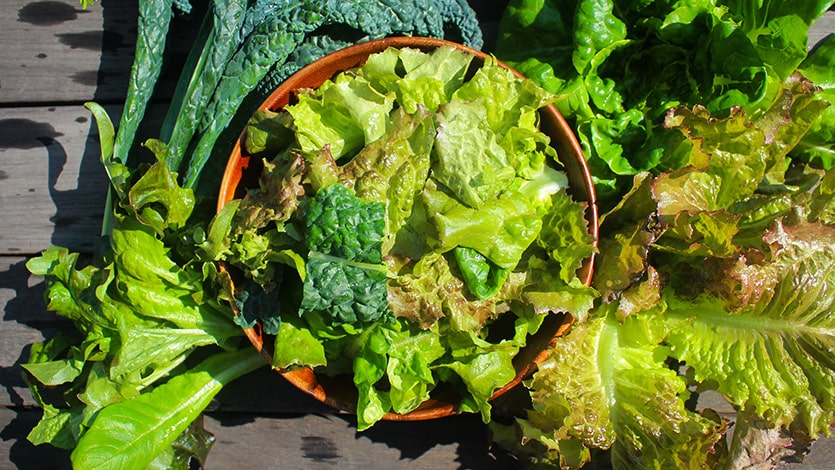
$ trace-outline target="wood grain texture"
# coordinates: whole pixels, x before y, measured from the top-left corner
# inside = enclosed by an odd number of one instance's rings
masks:
[[[89,113],[82,105],[23,108],[0,108],[0,211],[5,221],[0,231],[0,253],[13,254],[27,254],[39,252],[53,243],[80,251],[91,251],[100,233],[107,184],[100,158],[98,135]]]
[[[22,255],[38,253],[53,244],[84,253],[92,253],[98,243],[108,184],[104,169],[100,162],[101,156],[97,127],[89,111],[81,104],[73,105],[0,108],[0,210],[4,222],[0,228],[0,254]],[[145,123],[136,136],[141,141],[153,137],[167,107],[155,106],[148,110]],[[121,112],[121,105],[104,106],[112,119],[117,121]],[[148,157],[151,152],[140,148]]]
[[[132,0],[133,8],[112,7],[113,2],[105,1],[102,5],[82,9],[78,0],[9,0],[4,3],[5,14],[0,29],[0,43],[5,44],[0,50],[0,63],[5,64],[0,71],[0,103],[40,103],[47,98],[51,101],[62,102],[96,99],[103,100],[118,100],[124,96],[127,84],[127,70],[131,67],[136,34],[135,21],[136,1]],[[109,19],[105,22],[105,11]]]
[[[104,103],[122,103],[127,89],[129,72],[133,62],[136,31],[137,0],[102,0],[83,10],[78,0],[4,0],[3,5],[4,14],[0,16],[0,65],[0,104],[10,104],[80,102],[93,100]],[[191,31],[193,21],[185,22],[186,16],[181,15],[177,19],[169,41],[172,45],[172,54],[166,63],[161,90],[163,96],[168,95],[179,71],[176,65],[181,63],[190,45],[182,38]]]
[[[244,413],[211,413],[204,417],[204,426],[214,434],[216,439],[206,464],[206,470],[248,469],[386,469],[396,467],[408,470],[434,470],[467,468],[485,470],[506,470],[514,467],[514,459],[499,449],[491,449],[487,428],[484,424],[470,416],[448,418],[441,421],[417,423],[387,423],[363,433],[356,433],[356,424],[351,418],[316,414],[298,415],[256,415]],[[60,470],[69,468],[69,452],[47,446],[35,446],[25,440],[25,435],[37,422],[41,414],[39,410],[13,410],[0,407],[0,455],[5,456],[0,462],[0,468],[43,469]]]

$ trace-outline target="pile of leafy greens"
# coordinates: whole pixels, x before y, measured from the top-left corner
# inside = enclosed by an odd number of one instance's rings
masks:
[[[126,102],[117,130],[102,107],[93,102],[86,104],[97,120],[103,163],[112,185],[103,230],[101,255],[91,258],[54,246],[26,264],[30,271],[45,278],[48,308],[72,321],[77,330],[31,346],[30,360],[24,365],[33,395],[43,408],[43,417],[27,437],[35,444],[47,443],[71,451],[73,468],[190,468],[191,462],[203,462],[214,440],[200,426],[199,416],[223,386],[238,377],[267,364],[244,337],[222,288],[210,226],[220,175],[238,132],[276,82],[326,53],[360,41],[394,35],[447,37],[479,49],[483,40],[474,13],[464,2],[456,0],[389,1],[331,1],[215,0],[205,7],[201,24],[157,138],[141,143],[136,140],[166,61],[166,39],[176,10],[187,14],[192,8],[185,0],[143,0],[139,2],[138,39]],[[148,163],[141,155],[149,148],[156,159]]]
[[[514,421],[492,421],[496,441],[533,466],[575,468],[608,457],[615,468],[727,468],[769,466],[800,457],[813,439],[829,433],[835,405],[834,328],[835,162],[835,41],[830,37],[807,54],[807,27],[833,4],[829,0],[772,1],[614,2],[610,0],[511,0],[505,11],[494,53],[551,92],[578,134],[588,158],[604,212],[594,284],[598,296],[589,312],[562,338],[526,384],[530,398]],[[295,70],[330,51],[363,40],[397,34],[447,36],[479,49],[482,39],[475,16],[463,0],[339,1],[215,0],[209,5],[158,138],[144,143],[158,158],[151,166],[138,162],[136,136],[162,69],[172,9],[191,10],[184,0],[141,0],[136,56],[126,105],[117,132],[100,106],[89,104],[99,124],[103,162],[113,185],[104,230],[104,255],[85,264],[77,254],[54,246],[29,263],[30,271],[47,279],[49,308],[72,320],[80,332],[33,345],[27,376],[45,414],[28,438],[72,450],[77,468],[188,467],[188,461],[204,459],[212,441],[196,419],[221,386],[265,363],[242,337],[240,325],[260,319],[265,328],[304,339],[307,320],[340,338],[368,336],[350,346],[363,348],[368,359],[346,367],[363,371],[370,422],[387,406],[405,409],[437,380],[426,368],[411,369],[415,351],[437,351],[441,315],[404,322],[398,303],[381,310],[380,290],[344,291],[345,298],[319,295],[331,278],[358,279],[370,286],[395,272],[403,305],[450,301],[449,283],[426,282],[426,272],[447,280],[452,266],[467,266],[455,288],[488,299],[518,281],[519,271],[506,273],[501,262],[477,250],[464,249],[408,266],[389,263],[383,253],[416,246],[407,237],[434,226],[369,196],[410,171],[370,172],[368,167],[331,164],[339,158],[315,153],[312,167],[292,166],[301,160],[284,156],[264,168],[288,177],[261,188],[262,193],[298,200],[297,193],[274,191],[300,183],[295,170],[322,177],[314,196],[298,207],[311,223],[290,222],[289,215],[261,206],[248,222],[261,230],[230,232],[231,222],[250,201],[232,202],[211,225],[217,179],[233,139],[266,93]],[[461,192],[441,191],[420,200],[447,210],[450,230],[503,174],[475,181],[460,178],[471,172],[447,171],[442,185],[459,185]],[[303,348],[275,350],[274,365],[317,364],[335,352],[310,333]],[[268,316],[250,298],[278,292],[285,276],[300,284],[300,297],[281,298],[304,315]],[[449,303],[446,317],[460,332],[446,340],[481,347],[471,316]],[[366,224],[343,243],[326,206],[331,200]],[[701,391],[718,391],[736,410],[734,421],[693,404]],[[221,257],[247,273],[251,288],[233,291],[216,263]],[[422,121],[403,115],[401,140],[418,147]],[[411,382],[381,392],[375,385],[390,368],[403,371]],[[436,373],[457,376],[477,359],[464,352]],[[537,259],[526,265],[545,284],[564,275]],[[548,305],[577,300],[544,292],[531,296]],[[274,152],[273,139],[250,140],[254,152]],[[344,190],[338,182],[363,174],[370,176]],[[270,248],[270,259],[258,259],[259,243]],[[348,149],[367,136],[363,132],[345,141]],[[399,340],[411,328],[416,346]],[[228,302],[236,303],[242,315],[233,317]],[[391,223],[405,229],[392,238]],[[409,397],[397,390],[420,390]]]
[[[361,67],[342,72],[313,90],[300,90],[296,102],[278,111],[257,111],[246,130],[246,154],[264,159],[264,172],[246,197],[229,202],[210,230],[218,238],[218,259],[242,275],[233,292],[241,326],[252,327],[260,320],[262,332],[273,335],[273,366],[280,369],[307,366],[327,375],[348,374],[360,392],[357,404],[358,428],[363,431],[389,412],[408,413],[426,401],[439,381],[459,389],[462,410],[480,412],[486,423],[490,418],[490,397],[517,375],[512,360],[549,313],[585,316],[596,294],[574,274],[596,249],[584,216],[588,205],[573,201],[565,189],[567,180],[548,137],[537,129],[539,109],[553,101],[553,95],[490,59],[469,76],[472,54],[444,45],[430,52],[396,47],[371,55]]]
[[[580,468],[605,448],[613,468],[727,468],[770,467],[801,458],[814,438],[830,435],[835,409],[835,235],[834,108],[835,37],[830,36],[807,53],[807,29],[833,1],[763,2],[712,1],[688,2],[645,2],[512,0],[502,18],[496,54],[563,99],[557,105],[574,125],[586,151],[605,212],[601,219],[600,254],[593,285],[601,295],[591,313],[555,345],[548,358],[526,384],[531,394],[525,412],[512,421],[492,424],[496,440],[533,466]],[[734,421],[696,403],[699,392],[716,391],[736,410]]]

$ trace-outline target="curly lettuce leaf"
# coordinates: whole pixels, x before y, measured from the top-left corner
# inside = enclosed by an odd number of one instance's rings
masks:
[[[484,65],[478,69],[468,81],[455,91],[453,99],[465,101],[481,101],[485,108],[487,125],[498,137],[503,147],[509,150],[523,147],[517,143],[508,142],[513,136],[514,129],[525,129],[535,132],[538,121],[537,110],[553,102],[557,98],[530,80],[521,80],[507,69],[497,66],[493,58],[487,58]],[[510,159],[528,157],[522,151],[517,155],[510,155]],[[544,138],[548,139],[544,134],[540,134]]]
[[[386,375],[390,387],[388,392],[393,412],[404,414],[414,410],[429,398],[429,394],[437,383],[432,371],[432,364],[446,353],[442,343],[437,324],[433,328],[427,329],[416,328],[415,325],[406,325],[402,322],[398,322],[399,329],[393,328],[386,331],[389,335],[388,361],[386,367]]]
[[[610,303],[597,311],[595,317],[577,325],[551,349],[550,354],[526,384],[530,390],[532,405],[525,418],[518,418],[516,424],[521,440],[505,441],[505,445],[515,445],[520,455],[529,457],[531,462],[566,468],[579,468],[591,459],[591,449],[610,448],[613,468],[648,468],[657,465],[673,468],[696,468],[709,465],[712,450],[720,444],[725,426],[686,409],[685,402],[689,396],[686,380],[665,365],[666,353],[656,327],[642,316],[629,316],[621,325],[616,318],[616,305]]]
[[[443,47],[431,53],[409,48],[397,49],[391,48],[370,58],[358,73],[382,93],[394,93],[396,100],[409,114],[415,114],[420,106],[433,114],[441,105],[449,102],[454,91],[462,85],[472,57],[464,52],[455,48]]]
[[[512,0],[502,16],[496,48],[496,56],[560,97],[555,105],[573,124],[591,167],[601,207],[612,208],[629,189],[630,177],[639,172],[681,168],[687,161],[682,158],[681,137],[663,130],[664,113],[669,107],[703,105],[713,114],[726,113],[733,107],[742,107],[753,116],[765,110],[779,93],[779,86],[806,57],[807,32],[810,24],[831,6],[831,1],[811,0],[790,7],[774,2],[664,2],[617,4],[607,1]]]
[[[835,242],[835,228],[814,223],[805,222],[792,226],[776,223],[763,237],[772,252],[770,259],[761,260],[742,256],[713,267],[705,280],[705,294],[691,300],[675,296],[669,289],[663,294],[668,306],[665,316],[669,331],[666,339],[674,356],[693,367],[695,379],[701,382],[709,381],[738,408],[748,410],[777,427],[800,426],[810,435],[828,434],[835,410],[835,367],[828,354],[835,345],[832,310],[835,305],[835,259],[831,248]]]
[[[722,119],[714,118],[702,107],[670,109],[665,123],[667,127],[681,130],[693,144],[690,153],[688,166],[660,174],[653,182],[653,197],[657,202],[660,221],[669,227],[665,237],[660,243],[669,249],[684,253],[714,255],[724,257],[734,255],[738,249],[734,241],[744,217],[751,218],[750,201],[761,197],[764,188],[784,183],[789,152],[806,133],[828,104],[815,97],[816,88],[802,76],[795,74],[784,83],[779,96],[767,111],[752,119],[740,108],[734,108],[729,117]]]
[[[337,168],[335,163],[332,167],[338,175],[337,179],[345,186],[354,189],[358,197],[365,201],[386,204],[386,234],[394,234],[403,226],[410,215],[416,199],[428,176],[430,167],[430,152],[433,145],[436,127],[434,120],[430,114],[423,112],[408,114],[399,108],[392,113],[389,130],[386,135],[365,147],[345,165]]]
[[[498,266],[511,269],[515,267],[524,252],[534,241],[541,231],[543,222],[539,213],[539,203],[526,197],[518,191],[505,191],[498,197],[488,200],[477,210],[463,204],[438,188],[429,180],[421,194],[421,200],[425,208],[426,217],[433,230],[427,239],[430,243],[437,239],[438,251],[448,251],[459,246],[475,249]]]
[[[595,300],[599,295],[596,290],[585,285],[575,276],[568,282],[563,281],[560,274],[562,267],[552,260],[531,256],[527,261],[526,284],[521,287],[520,298],[538,314],[553,313],[568,313],[580,321],[584,320],[593,307]]]
[[[602,235],[599,241],[599,254],[592,285],[601,292],[604,299],[611,299],[631,284],[633,279],[641,277],[646,268],[650,247],[659,234],[659,230],[653,230],[655,215],[657,206],[652,197],[651,189],[653,179],[649,173],[643,172],[634,177],[631,191],[625,195],[619,204],[600,218],[600,231]]]
[[[403,317],[420,325],[424,328],[428,328],[438,320],[446,317],[454,331],[480,331],[484,322],[495,313],[494,302],[479,301],[468,298],[464,282],[452,272],[450,264],[441,253],[430,253],[400,272],[390,280],[388,291],[389,304],[396,317]]]
[[[348,78],[342,74],[334,81],[327,81],[315,90],[300,94],[297,103],[283,108],[292,116],[297,140],[301,150],[307,154],[313,154],[327,147],[336,161],[345,155],[349,155],[385,134],[387,127],[388,116],[393,107],[395,95],[379,93],[369,82],[358,77]]]
[[[516,335],[513,339],[495,343],[488,342],[469,332],[463,331],[447,333],[444,338],[448,345],[452,357],[436,366],[441,369],[453,372],[464,383],[463,398],[460,406],[463,411],[481,413],[482,420],[487,424],[490,420],[492,407],[490,400],[496,390],[504,386],[515,378],[516,372],[512,360],[520,347],[525,345],[524,338],[530,331],[524,327],[516,329]]]
[[[574,201],[566,192],[560,191],[551,195],[550,205],[542,219],[542,228],[536,240],[536,244],[546,250],[549,257],[560,265],[559,276],[566,284],[576,277],[576,272],[582,265],[584,261],[595,252],[594,239],[590,232],[585,216],[589,205]]]
[[[835,225],[835,171],[828,171],[821,180],[814,192],[814,199],[810,202],[809,221],[819,221],[828,225]]]
[[[486,107],[482,101],[461,101],[455,100],[441,107],[437,115],[438,122],[434,148],[437,162],[432,168],[432,176],[454,194],[456,198],[471,208],[479,208],[511,184],[517,174],[510,164],[507,151],[500,145],[496,134],[489,125]]]
[[[278,113],[266,109],[255,111],[246,124],[243,146],[249,154],[254,155],[263,154],[271,156],[290,145],[293,139],[292,124],[289,113]]]
[[[274,351],[272,361],[272,367],[279,369],[284,369],[299,366],[315,367],[328,364],[323,344],[303,321],[289,316],[282,321],[274,342]]]

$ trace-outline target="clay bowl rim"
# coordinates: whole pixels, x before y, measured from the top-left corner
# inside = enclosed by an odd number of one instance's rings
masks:
[[[337,73],[363,64],[368,55],[390,48],[413,48],[428,51],[444,45],[451,46],[473,55],[477,63],[482,63],[490,54],[447,40],[424,37],[390,37],[356,44],[331,53],[304,67],[280,84],[257,109],[278,111],[289,103],[295,91],[304,88],[315,88]],[[598,212],[593,181],[581,146],[573,130],[553,104],[540,110],[540,124],[546,134],[552,137],[552,146],[556,147],[569,180],[569,191],[575,199],[588,203],[586,218],[594,246],[598,244]],[[548,347],[569,330],[574,321],[571,315],[551,315],[548,319],[551,323],[544,333],[545,325],[540,329],[539,346],[533,349],[531,338],[513,360],[518,373],[511,382],[496,390],[491,399],[498,397],[517,385],[536,369],[538,363],[545,359]],[[356,412],[356,400],[350,400],[352,392],[334,389],[340,383],[314,372],[310,367],[290,370],[274,369],[296,387],[321,402],[342,411]],[[440,383],[431,398],[409,413],[401,414],[390,412],[384,415],[383,420],[402,421],[434,419],[457,414],[458,401],[451,390],[444,390]],[[244,173],[250,166],[250,156],[241,152],[245,129],[231,152],[219,190],[217,211],[236,196]],[[260,329],[257,325],[244,331],[248,339],[271,365],[272,361],[272,349],[266,346]],[[584,285],[591,285],[595,255],[591,254],[577,273]],[[520,73],[494,57],[497,63],[522,78]],[[351,382],[354,397],[356,391]]]

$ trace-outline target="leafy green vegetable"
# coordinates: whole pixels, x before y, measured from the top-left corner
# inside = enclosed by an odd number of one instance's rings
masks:
[[[832,144],[835,140],[835,128],[833,124],[835,117],[835,106],[830,106],[814,124],[812,129],[803,138],[792,153],[805,161],[815,162],[827,170],[831,169],[835,161],[835,149]],[[798,70],[820,88],[819,96],[832,104],[835,103],[835,84],[832,77],[831,71],[835,66],[835,38],[829,36],[820,43],[800,65]]]
[[[385,225],[383,204],[379,203],[365,203],[340,184],[335,184],[319,190],[310,202],[307,212],[305,238],[309,250],[306,267],[303,294],[299,310],[301,316],[310,311],[316,311],[327,317],[332,324],[337,325],[345,323],[360,325],[367,324],[390,317],[386,294],[386,271],[382,263],[382,239]]]
[[[562,97],[556,106],[573,124],[589,161],[604,211],[613,208],[628,189],[633,175],[643,171],[657,172],[686,165],[680,148],[682,136],[662,131],[666,110],[678,106],[702,105],[712,114],[722,115],[735,105],[743,108],[752,116],[771,106],[781,83],[806,59],[806,32],[811,22],[829,8],[831,0],[808,0],[787,7],[780,2],[739,2],[707,1],[684,5],[674,2],[640,2],[622,6],[609,1],[581,0],[571,2],[512,0],[503,16],[495,52],[497,56],[550,91]]]
[[[665,295],[668,332],[666,340],[672,349],[672,354],[692,367],[696,381],[715,381],[717,388],[731,403],[762,417],[777,426],[798,425],[811,434],[828,433],[833,414],[833,378],[835,374],[824,353],[832,346],[831,323],[833,266],[831,248],[835,232],[832,227],[811,223],[788,226],[778,223],[764,233],[764,241],[772,248],[772,258],[765,262],[742,259],[731,260],[716,267],[716,280],[705,278],[711,294],[689,301]],[[723,360],[732,351],[756,365]]]
[[[198,416],[225,384],[263,365],[263,358],[253,349],[241,349],[211,357],[189,371],[177,376],[150,392],[102,409],[73,451],[71,458],[74,468],[94,468],[143,469],[181,434]]]
[[[128,155],[132,149],[136,133],[148,107],[161,71],[166,38],[173,13],[171,0],[150,0],[140,2],[137,29],[137,39],[136,50],[125,104],[126,108],[123,112],[113,149],[113,157],[116,162],[128,164]]]
[[[243,26],[246,16],[247,1],[242,0],[222,1],[212,1],[202,25],[203,31],[198,33],[206,43],[206,47],[192,49],[193,72],[190,81],[183,80],[177,84],[187,88],[175,91],[175,99],[179,101],[169,107],[168,114],[162,128],[160,138],[167,143],[165,157],[169,168],[179,168],[197,126],[199,114],[210,100],[214,91],[221,79],[221,73],[237,47],[237,33]],[[194,45],[199,46],[202,42],[196,41]]]
[[[528,384],[533,402],[525,420],[518,421],[522,431],[531,442],[520,450],[520,455],[529,457],[530,461],[565,468],[579,468],[589,461],[592,449],[611,447],[614,468],[646,468],[661,464],[677,468],[712,467],[710,458],[722,437],[723,424],[705,418],[685,408],[684,402],[689,395],[686,381],[665,365],[666,351],[651,323],[637,316],[628,318],[622,325],[617,322],[611,305],[596,318],[579,325],[563,340],[556,343],[549,358],[543,363]]]
[[[200,135],[197,139],[184,175],[184,187],[195,188],[202,169],[208,160],[222,130],[228,126],[246,96],[276,63],[283,62],[289,54],[301,41],[305,35],[320,25],[321,17],[315,11],[298,7],[294,9],[277,10],[269,15],[247,36],[240,48],[227,62],[221,79],[213,93],[214,99],[207,105],[200,122]]]
[[[457,265],[462,272],[462,276],[468,290],[474,294],[478,299],[487,299],[498,293],[510,273],[510,269],[506,268],[501,268],[491,263],[486,257],[475,250],[465,247],[459,246],[453,249]]]
[[[29,433],[33,442],[49,442],[67,449],[100,445],[103,440],[87,432],[98,427],[113,429],[110,424],[97,424],[112,406],[134,400],[144,401],[147,393],[162,395],[168,375],[183,368],[186,359],[198,349],[222,347],[234,350],[238,347],[241,331],[206,286],[202,266],[181,263],[160,238],[160,234],[185,226],[167,218],[167,210],[158,229],[141,223],[135,216],[146,213],[130,206],[120,209],[121,219],[112,229],[109,248],[104,258],[79,268],[79,255],[57,247],[51,248],[27,264],[28,270],[46,278],[48,308],[72,320],[82,334],[76,337],[59,337],[45,344],[34,346],[26,369],[31,375],[31,386],[37,397],[39,387],[48,386],[68,390],[67,407],[63,408],[45,404],[45,420]],[[129,193],[139,188],[154,188],[142,194],[167,202],[172,207],[183,208],[183,215],[191,214],[193,202],[190,192],[167,185],[171,178],[162,162],[146,172]],[[166,439],[156,442],[152,452],[141,454],[150,461],[165,450],[199,414],[203,407],[191,407],[181,427],[169,428]],[[178,406],[173,398],[157,401],[158,411],[165,412]],[[194,397],[184,389],[171,396],[186,401]],[[84,451],[84,455],[97,456],[110,463],[108,455]],[[123,455],[123,459],[134,460],[139,456],[131,451]],[[236,366],[220,374],[245,372]]]

